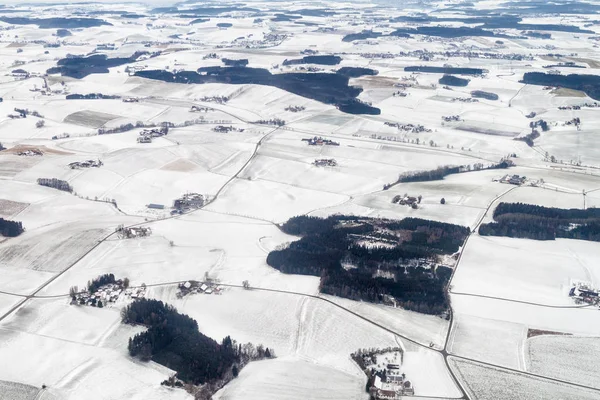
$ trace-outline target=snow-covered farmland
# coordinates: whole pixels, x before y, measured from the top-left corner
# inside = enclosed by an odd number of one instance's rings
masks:
[[[555,382],[549,379],[543,379],[529,376],[455,358],[451,358],[450,362],[453,369],[465,384],[470,397],[480,400],[511,400],[517,398],[536,400],[545,400],[554,397],[558,398],[587,400],[596,399],[598,395],[597,391],[590,390]]]
[[[526,350],[527,370],[534,373],[593,387],[598,387],[599,372],[596,367],[596,356],[600,350],[600,337],[586,337],[551,335],[542,335],[530,338],[526,342]]]
[[[554,241],[542,241],[497,237],[484,237],[476,235],[471,238],[462,258],[460,266],[453,280],[452,292],[489,296],[548,305],[558,305],[563,306],[574,305],[573,301],[568,295],[573,281],[588,281],[594,284],[598,284],[597,278],[600,273],[599,268],[589,255],[600,252],[600,245],[596,243],[564,239],[558,239]]]

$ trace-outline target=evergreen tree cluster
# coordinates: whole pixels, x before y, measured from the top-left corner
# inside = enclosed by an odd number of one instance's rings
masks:
[[[443,77],[438,80],[439,84],[444,85],[462,87],[466,87],[470,81],[469,79],[460,78],[452,75],[446,75],[448,74],[441,76]]]
[[[148,327],[147,331],[140,333],[129,339],[128,350],[131,356],[140,358],[145,361],[152,360],[177,372],[177,378],[187,383],[198,384],[224,379],[226,375],[231,374],[235,375],[246,363],[252,360],[275,357],[273,350],[260,345],[254,347],[250,342],[244,345],[238,344],[228,336],[219,343],[198,331],[198,325],[196,321],[185,314],[181,314],[172,306],[157,300],[145,299],[139,299],[122,309],[122,323],[141,325]]]
[[[564,75],[548,74],[541,72],[526,72],[521,82],[527,84],[539,85],[543,86],[562,87],[570,89],[582,91],[595,100],[600,100],[600,76],[595,75],[575,74]]]
[[[429,314],[439,314],[447,310],[448,304],[444,289],[451,274],[451,269],[443,267],[432,268],[435,256],[457,252],[469,233],[469,228],[415,218],[409,218],[399,221],[336,215],[325,219],[306,216],[293,217],[281,227],[285,233],[303,236],[286,248],[270,252],[266,260],[269,265],[285,273],[320,276],[320,292],[357,300],[380,302],[385,301],[385,295],[393,296],[400,305],[407,309]],[[364,239],[388,244],[371,246],[363,244]]]
[[[553,240],[557,238],[568,238],[592,241],[600,241],[600,209],[596,208],[582,209],[567,209],[553,208],[521,203],[500,203],[494,212],[494,222],[481,225],[479,229],[480,236],[502,236],[540,240]]]
[[[115,277],[114,274],[110,273],[111,274],[106,274],[99,276],[99,277],[88,282],[88,291],[91,293],[95,293],[100,287],[108,284],[112,284],[116,283]]]
[[[515,164],[509,159],[505,159],[505,158],[496,163],[486,166],[481,163],[477,163],[472,165],[454,166],[441,166],[433,170],[419,171],[414,171],[403,173],[395,183],[390,185],[386,185],[387,189],[395,184],[400,183],[433,181],[442,180],[448,175],[466,172],[483,170],[486,169],[506,169],[513,166]]]
[[[73,187],[66,181],[54,178],[40,178],[36,181],[39,185],[53,188],[71,193],[73,192]]]
[[[6,220],[0,217],[0,234],[5,237],[15,237],[19,235],[25,231],[20,221],[16,221]]]

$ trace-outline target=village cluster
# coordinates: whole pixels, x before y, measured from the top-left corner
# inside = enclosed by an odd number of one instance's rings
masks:
[[[42,156],[43,154],[43,152],[41,150],[37,149],[30,149],[26,150],[20,151],[16,153],[19,156]]]
[[[210,279],[208,279],[204,282],[197,281],[191,280],[192,281],[187,281],[178,285],[179,290],[176,297],[181,298],[193,294],[222,294],[223,290],[217,283]]]
[[[93,291],[88,290],[78,293],[73,294],[71,304],[85,305],[102,308],[110,304],[116,303],[123,294],[126,299],[130,299],[132,300],[145,297],[146,291],[146,286],[144,285],[134,288],[128,288],[128,280],[123,280],[119,279],[112,283],[110,283],[100,286]]]

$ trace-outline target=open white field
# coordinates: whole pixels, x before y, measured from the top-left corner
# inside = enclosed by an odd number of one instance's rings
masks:
[[[221,192],[218,202],[210,204],[207,208],[209,210],[277,222],[283,222],[294,216],[304,214],[319,208],[327,207],[343,203],[349,200],[349,196],[328,192],[300,188],[290,185],[261,180],[236,179]],[[249,203],[244,200],[250,198],[260,200]]]
[[[73,400],[82,398],[109,399],[119,398],[125,393],[129,399],[191,399],[184,391],[172,391],[160,386],[160,382],[169,376],[170,370],[155,364],[139,364],[129,359],[121,352],[71,341],[47,337],[36,333],[27,333],[11,330],[0,326],[0,335],[2,339],[0,346],[0,354],[3,359],[21,360],[7,368],[2,368],[2,375],[7,380],[38,387],[44,384],[49,386],[49,393],[59,400]],[[71,319],[68,325],[73,332],[85,328],[79,325],[76,320]],[[38,350],[29,353],[27,357],[23,357],[23,349],[34,349]]]
[[[291,400],[316,399],[331,400],[363,400],[368,399],[368,394],[364,390],[364,382],[358,379],[353,375],[344,373],[331,368],[308,361],[292,358],[285,358],[252,363],[243,369],[238,378],[229,384],[215,395],[214,399],[225,400],[243,400],[277,400],[285,398]]]
[[[543,335],[528,339],[526,343],[526,350],[527,370],[534,373],[565,380],[593,387],[598,387],[599,374],[595,366],[596,355],[600,349],[600,338],[594,337],[561,336],[553,335]]]
[[[389,218],[410,217],[429,219],[466,226],[473,228],[479,220],[492,200],[499,195],[510,189],[510,186],[491,181],[500,173],[496,170],[489,170],[451,175],[440,181],[408,183],[399,183],[388,190],[354,198],[352,202],[364,207],[380,211],[381,215]],[[419,208],[415,210],[407,206],[392,203],[392,199],[397,195],[403,196],[405,194],[412,196],[423,196]],[[441,198],[445,198],[445,204],[440,204]]]
[[[560,239],[553,241],[543,241],[498,237],[484,237],[476,235],[470,239],[452,284],[452,292],[474,294],[548,305],[559,305],[563,306],[574,305],[573,301],[568,295],[573,281],[584,281],[598,284],[599,269],[591,255],[600,252],[600,244],[566,239]]]
[[[447,350],[451,354],[453,354],[515,369],[525,369],[524,343],[527,337],[527,327],[522,324],[507,322],[491,318],[484,318],[461,314],[454,314],[454,322]]]
[[[15,400],[35,400],[40,390],[39,388],[33,386],[21,384],[16,382],[0,381],[0,396],[3,398]]]
[[[555,308],[525,304],[509,301],[472,296],[450,294],[454,312],[481,318],[492,318],[496,320],[510,322],[523,325],[529,328],[591,336],[597,335],[598,329],[600,329],[600,319],[596,308],[592,307],[576,308]]]
[[[448,321],[440,317],[422,314],[397,308],[365,302],[360,302],[329,295],[321,295],[321,296],[354,312],[397,333],[407,337],[426,346],[432,344],[438,349],[443,347],[447,330],[449,326]]]
[[[517,398],[536,400],[545,400],[551,398],[579,399],[578,400],[596,399],[598,395],[596,391],[578,388],[560,383],[554,383],[550,380],[536,378],[495,368],[458,359],[451,358],[450,363],[457,374],[465,384],[470,397],[477,400],[511,400]]]

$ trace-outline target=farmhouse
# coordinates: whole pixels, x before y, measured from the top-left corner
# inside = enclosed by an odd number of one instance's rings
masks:
[[[117,227],[116,232],[123,238],[128,238],[143,237],[150,236],[152,232],[150,227],[125,227],[121,225]]]

